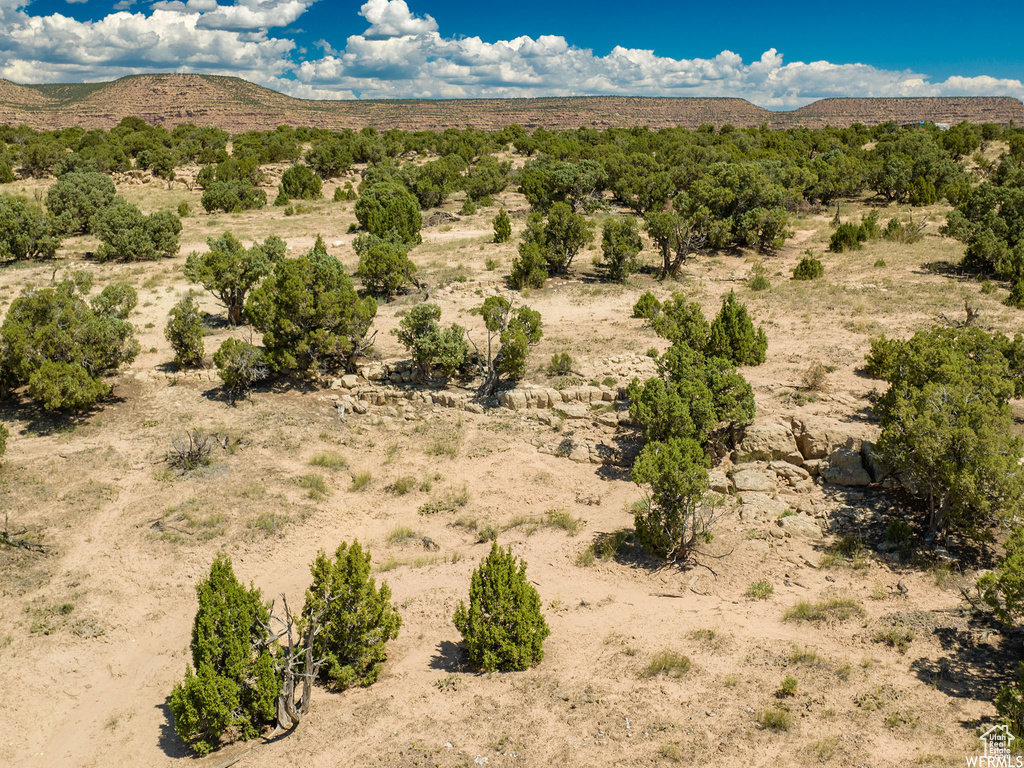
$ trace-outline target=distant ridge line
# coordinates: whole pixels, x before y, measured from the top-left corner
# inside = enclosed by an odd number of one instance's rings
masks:
[[[0,78],[0,124],[25,125],[42,130],[73,127],[110,129],[127,115],[169,127],[186,122],[219,127],[234,133],[250,130],[270,130],[282,124],[332,129],[374,127],[437,131],[470,126],[493,131],[514,123],[530,129],[538,127],[556,129],[646,126],[655,129],[676,126],[695,128],[701,125],[779,128],[872,125],[892,120],[901,124],[925,121],[954,124],[962,121],[1024,124],[1024,102],[1008,97],[823,98],[793,111],[772,112],[740,98],[609,96],[545,97],[514,99],[414,100],[311,100],[294,98],[236,77],[190,74],[148,74],[127,76],[107,83],[20,85]]]

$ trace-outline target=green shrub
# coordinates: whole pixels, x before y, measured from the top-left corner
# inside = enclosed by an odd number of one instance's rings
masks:
[[[746,590],[745,595],[753,599],[763,600],[771,597],[774,593],[773,585],[768,581],[763,579],[751,583]]]
[[[770,289],[771,284],[767,275],[767,271],[762,262],[758,261],[753,265],[748,279],[747,284],[751,291],[758,292]]]
[[[134,288],[122,283],[109,284],[100,294],[86,301],[92,279],[86,273],[75,273],[72,279],[66,279],[53,288],[27,288],[11,304],[0,330],[0,383],[6,391],[25,384],[29,385],[29,395],[40,402],[46,410],[80,410],[90,406],[111,391],[100,376],[133,361],[140,349],[128,316],[138,301]]]
[[[409,285],[415,282],[416,267],[409,258],[404,248],[399,245],[371,236],[359,238],[355,245],[359,258],[356,274],[361,280],[366,291],[372,295],[387,298],[404,286]]]
[[[46,410],[63,411],[79,411],[88,408],[110,392],[110,387],[97,378],[91,377],[82,366],[71,363],[46,360],[33,372],[28,381],[28,393],[35,400],[43,404]]]
[[[230,213],[264,208],[267,201],[266,193],[248,182],[240,180],[233,180],[228,182],[217,181],[206,187],[201,198],[201,204],[208,214],[219,210]]]
[[[165,329],[165,336],[175,352],[174,363],[182,368],[201,364],[205,353],[203,339],[201,313],[190,292],[171,309]]]
[[[221,345],[212,359],[232,403],[240,397],[244,397],[251,387],[268,376],[268,367],[263,353],[255,346],[247,342],[228,337]]]
[[[670,650],[664,650],[655,655],[643,672],[644,677],[651,678],[663,675],[674,678],[679,678],[685,675],[691,668],[691,660],[686,656]]]
[[[296,164],[284,171],[280,184],[280,194],[289,199],[313,200],[322,198],[322,179],[307,166],[300,164]]]
[[[652,322],[658,315],[661,309],[661,302],[656,298],[652,292],[646,291],[635,303],[632,310],[632,317],[645,319]]]
[[[849,250],[857,250],[863,247],[862,243],[866,240],[866,235],[860,227],[848,222],[840,225],[830,238],[829,250],[833,252],[840,253]]]
[[[53,221],[39,208],[30,204],[24,199],[0,195],[0,261],[53,258],[61,245],[61,237],[54,227]]]
[[[797,694],[798,680],[794,677],[788,674],[783,680],[776,695],[781,698],[784,697],[792,697]]]
[[[525,242],[518,245],[518,255],[513,260],[512,267],[509,278],[509,283],[512,288],[519,290],[526,288],[542,288],[549,276],[545,267],[546,259],[542,249],[536,242]]]
[[[405,244],[415,245],[422,241],[420,234],[422,223],[419,203],[402,185],[394,182],[380,182],[369,187],[361,193],[355,207],[355,214],[359,224],[371,234],[383,239]]]
[[[789,731],[792,727],[792,715],[787,708],[780,706],[771,707],[760,712],[757,719],[757,723],[762,729],[776,731]]]
[[[866,214],[862,214],[861,221],[859,228],[859,236],[862,236],[862,241],[874,240],[878,239],[882,234],[878,224],[878,213],[876,209]]]
[[[725,360],[718,358],[707,360],[687,346],[674,343],[658,361],[663,375],[642,382],[635,379],[627,388],[630,415],[640,426],[645,439],[649,441],[667,441],[679,438],[703,443],[723,423],[745,424],[753,418],[755,407],[753,392],[748,382]]]
[[[912,244],[920,241],[923,237],[923,227],[914,224],[912,220],[904,222],[895,217],[890,219],[885,228],[881,234],[883,238],[887,240],[904,244]]]
[[[573,364],[572,356],[565,352],[553,354],[550,362],[547,368],[548,375],[565,375],[572,372]]]
[[[336,187],[333,196],[333,202],[344,202],[357,200],[358,196],[352,186],[350,182],[346,182],[345,187]]]
[[[765,361],[767,345],[767,338],[762,328],[755,332],[745,306],[735,298],[734,292],[730,292],[723,300],[722,309],[711,324],[706,353],[708,357],[721,357],[739,365],[759,365]]]
[[[508,241],[511,237],[511,220],[503,207],[493,220],[494,238],[494,243],[503,243]]]
[[[180,202],[177,208],[177,213],[179,218],[188,218],[191,214],[191,205],[187,202]]]
[[[602,259],[601,266],[611,281],[621,282],[640,269],[639,253],[642,249],[642,242],[635,219],[631,217],[620,217],[607,222],[602,229]]]
[[[793,270],[793,280],[812,280],[821,278],[824,273],[824,266],[820,260],[810,257],[804,257]]]
[[[696,545],[710,540],[713,513],[702,508],[701,503],[708,486],[707,460],[699,443],[690,438],[673,438],[664,442],[652,441],[646,444],[635,461],[632,471],[633,481],[638,485],[650,485],[649,497],[635,508],[634,524],[638,543],[651,553],[669,560],[684,561]]]
[[[542,643],[550,633],[541,611],[540,597],[526,577],[526,562],[515,559],[510,549],[504,550],[494,543],[489,554],[474,572],[471,579],[468,608],[461,601],[454,614],[454,624],[462,635],[470,662],[485,671],[504,671],[525,670],[543,659]]]
[[[315,500],[325,499],[329,492],[329,488],[326,481],[323,476],[317,473],[308,473],[298,477],[296,481],[300,487],[306,489],[308,498]]]
[[[818,622],[844,621],[855,616],[862,616],[864,612],[860,604],[851,598],[837,597],[832,597],[816,602],[801,600],[784,614],[784,620]]]
[[[658,335],[668,339],[676,345],[683,345],[700,354],[706,354],[711,327],[697,302],[688,302],[682,293],[673,293],[670,299],[663,303],[652,321],[652,326]]]
[[[567,273],[574,258],[582,247],[593,241],[592,223],[576,212],[567,203],[555,202],[549,210],[547,223],[543,226],[543,239],[533,239],[541,248],[547,264],[546,272],[555,275],[563,275]],[[529,227],[526,236],[532,236]]]
[[[372,474],[368,471],[364,471],[353,474],[352,479],[352,491],[358,491],[367,487],[372,480]]]
[[[414,306],[401,320],[398,328],[391,331],[412,355],[422,375],[429,378],[436,368],[446,380],[456,374],[469,360],[469,347],[465,337],[465,328],[454,323],[447,329],[442,328],[439,323],[441,308],[434,304],[422,303]]]
[[[385,582],[378,589],[370,573],[371,556],[355,540],[351,546],[342,541],[332,560],[320,551],[311,567],[313,581],[306,593],[303,621],[307,622],[319,614],[322,628],[314,640],[313,656],[325,660],[320,670],[320,675],[341,691],[352,686],[368,686],[377,680],[387,656],[386,643],[398,636],[402,621],[391,601],[391,591]]]
[[[912,530],[909,524],[905,520],[899,519],[892,519],[887,523],[884,536],[886,542],[896,547],[902,556],[908,557],[912,552]]]
[[[1024,277],[1015,282],[1011,291],[1003,303],[1007,306],[1019,309],[1024,309]]]
[[[177,734],[199,754],[206,754],[217,746],[222,735],[230,729],[237,729],[243,739],[254,739],[274,717],[281,683],[275,673],[273,654],[266,628],[270,619],[259,590],[242,586],[235,577],[229,557],[218,555],[212,563],[209,576],[197,586],[199,606],[194,620],[191,643],[192,665],[187,667],[184,681],[174,685],[169,704]]]
[[[501,377],[516,380],[524,375],[530,347],[540,341],[543,335],[540,313],[523,306],[513,313],[511,303],[503,297],[494,296],[486,298],[482,306],[472,312],[482,315],[488,336],[487,348],[489,356],[496,340],[500,345],[491,358],[480,361],[485,372],[485,380],[479,392],[486,397],[492,395]]]
[[[146,216],[136,206],[122,201],[114,203],[98,211],[90,221],[90,230],[100,238],[101,244],[96,253],[96,258],[101,261],[119,260],[126,261],[144,261],[171,257],[177,254],[179,247],[178,235],[181,231],[181,223],[178,217],[168,211],[160,211]]]
[[[1024,445],[1014,432],[1009,399],[1024,395],[1021,336],[1011,340],[1001,333],[990,334],[978,327],[954,328],[936,326],[905,341],[887,341],[890,359],[886,366],[876,365],[875,342],[868,363],[886,378],[890,386],[873,406],[883,428],[876,447],[882,460],[898,472],[908,490],[924,502],[929,513],[929,534],[937,536],[951,529],[984,540],[990,536],[990,523],[997,516],[1018,514],[1024,504],[1024,481],[1018,465]]]
[[[348,467],[348,463],[344,456],[332,451],[327,451],[315,454],[309,463],[313,466],[323,467],[335,471]]]
[[[995,707],[997,712],[1001,717],[1004,724],[1008,725],[1012,734],[1018,739],[1024,738],[1024,662],[1020,662],[1018,670],[1018,680],[1013,684],[1001,688],[995,699]]]
[[[113,203],[115,196],[115,185],[109,176],[93,172],[82,173],[74,172],[62,175],[46,194],[46,207],[54,218],[55,229],[65,234],[82,234],[89,231],[90,221],[97,212]]]
[[[307,256],[278,259],[272,272],[247,300],[245,313],[256,329],[262,332],[268,362],[273,370],[283,372],[331,369],[347,365],[364,350],[365,337],[376,313],[376,302],[371,298],[360,298],[339,261],[328,254],[319,242]]]
[[[464,202],[459,212],[463,216],[469,216],[477,214],[477,206],[471,198],[467,197]]]
[[[228,231],[220,237],[207,239],[209,250],[204,253],[194,252],[188,256],[184,268],[184,274],[187,279],[202,286],[220,301],[227,311],[229,325],[238,325],[242,323],[245,300],[250,291],[270,273],[274,262],[284,257],[286,250],[285,242],[272,234],[263,244],[255,243],[248,249]]]

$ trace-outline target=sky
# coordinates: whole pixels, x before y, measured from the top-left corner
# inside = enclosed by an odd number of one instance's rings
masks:
[[[739,97],[770,109],[792,109],[824,97],[1003,95],[1024,100],[1024,2],[993,0],[972,8],[952,1],[863,3],[793,0],[786,2],[655,0],[637,2],[528,0],[499,3],[457,0],[235,0],[0,0],[0,77],[20,83],[101,81],[143,72],[191,72],[237,76],[300,98],[453,98],[594,95]]]

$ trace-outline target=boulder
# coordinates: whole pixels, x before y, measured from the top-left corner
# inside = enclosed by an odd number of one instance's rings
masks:
[[[775,472],[776,475],[789,481],[808,480],[810,477],[810,473],[802,467],[798,466],[782,461],[772,461],[769,465],[769,469]]]
[[[588,446],[584,443],[573,444],[572,448],[568,454],[568,458],[574,462],[583,463],[588,463],[590,460],[590,452]]]
[[[766,522],[777,518],[789,509],[786,504],[762,493],[743,492],[739,494],[740,504],[740,518],[746,522]]]
[[[709,487],[711,491],[722,494],[728,494],[732,488],[732,484],[726,474],[720,470],[713,470],[708,473],[709,481]]]
[[[736,443],[734,462],[739,463],[753,461],[761,461],[782,460],[797,465],[802,463],[803,457],[797,447],[791,427],[776,420],[756,420],[744,428]]]
[[[875,432],[865,424],[841,423],[834,420],[818,416],[792,419],[792,431],[803,459],[825,459],[838,447],[844,447],[860,451],[863,442],[871,437]]]
[[[826,482],[834,485],[849,486],[865,486],[870,484],[872,480],[871,476],[864,468],[860,451],[845,447],[841,447],[833,450],[820,468],[821,477]]]
[[[512,390],[502,393],[500,399],[501,405],[512,410],[524,410],[527,406],[527,400],[526,396],[522,391],[516,390]]]
[[[346,389],[355,389],[359,384],[359,377],[354,374],[347,374],[340,377],[341,386]]]
[[[734,470],[731,475],[733,483],[738,491],[746,491],[771,494],[775,492],[776,486],[774,479],[769,475],[754,468],[746,468],[741,465]]]
[[[882,461],[878,454],[873,442],[865,440],[862,445],[861,453],[863,465],[870,475],[873,481],[879,482],[892,474],[892,467]]]
[[[797,538],[818,539],[822,538],[822,532],[816,521],[811,517],[801,514],[791,515],[778,519],[777,524],[785,533]]]
[[[824,459],[808,459],[804,461],[803,468],[806,469],[811,477],[815,477],[819,476],[822,463],[824,462]]]

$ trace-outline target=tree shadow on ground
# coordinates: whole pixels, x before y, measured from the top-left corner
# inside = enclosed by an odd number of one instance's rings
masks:
[[[465,671],[468,663],[465,648],[460,644],[449,641],[442,641],[437,644],[435,655],[430,658],[429,668],[450,673],[460,673]]]
[[[0,403],[0,418],[6,421],[25,421],[24,431],[35,436],[48,436],[72,431],[78,427],[88,423],[89,419],[108,405],[120,405],[127,401],[123,398],[112,394],[101,399],[94,407],[78,412],[56,412],[48,411],[34,401],[11,398]]]
[[[998,634],[998,628],[989,616],[974,617],[964,626],[939,626],[931,633],[938,641],[944,653],[940,658],[921,657],[911,662],[910,669],[922,681],[951,697],[992,703],[1000,688],[1015,681],[1018,674],[1018,663],[1022,655],[1021,638],[1015,637],[1009,638]],[[990,636],[995,642],[987,641]]]
[[[174,718],[169,706],[170,696],[164,702],[156,706],[163,716],[159,729],[158,747],[170,758],[182,758],[192,756],[192,752],[174,730]]]

